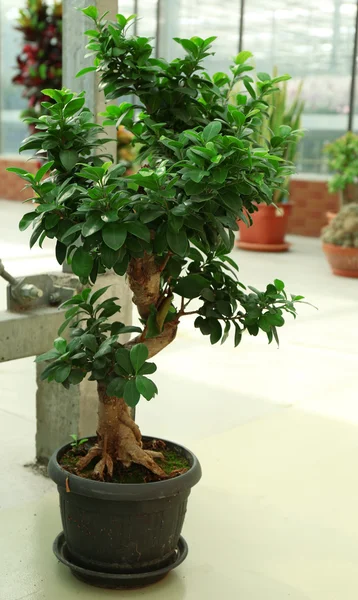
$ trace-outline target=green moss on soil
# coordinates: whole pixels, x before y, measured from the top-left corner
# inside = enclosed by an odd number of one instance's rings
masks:
[[[114,468],[114,473],[112,479],[107,478],[106,481],[110,481],[114,483],[145,483],[149,482],[160,481],[160,478],[141,465],[132,464],[129,468],[124,467],[121,463],[117,462]],[[77,465],[80,458],[88,452],[90,445],[85,444],[78,448],[71,448],[60,460],[61,466],[67,471],[88,479],[96,479],[93,475],[93,470],[99,458],[95,458],[81,473],[77,472]],[[173,449],[163,448],[161,446],[160,451],[164,455],[164,460],[156,459],[157,464],[163,469],[166,475],[175,477],[187,471],[190,467],[188,460]],[[146,444],[146,449],[158,449]]]

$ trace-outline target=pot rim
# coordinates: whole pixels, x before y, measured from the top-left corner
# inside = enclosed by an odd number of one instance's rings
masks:
[[[58,462],[58,458],[71,446],[70,442],[59,448],[54,452],[50,459],[48,467],[48,473],[51,479],[57,484],[59,491],[65,492],[68,488],[71,493],[104,500],[123,501],[138,501],[151,500],[176,495],[182,491],[192,487],[200,480],[202,473],[200,464],[197,458],[190,450],[183,446],[160,437],[148,436],[143,436],[143,440],[148,441],[156,439],[160,439],[167,444],[181,448],[191,464],[190,468],[187,472],[172,479],[153,482],[133,484],[129,484],[106,482],[98,481],[84,478],[66,471]],[[98,436],[88,436],[88,440],[94,440]]]
[[[346,247],[338,245],[325,242],[322,242],[322,244],[323,250],[329,252],[327,253],[346,255],[353,255],[358,254],[358,248],[352,247]]]

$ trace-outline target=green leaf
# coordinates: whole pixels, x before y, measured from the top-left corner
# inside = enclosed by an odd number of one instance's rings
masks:
[[[286,125],[281,125],[279,128],[279,135],[284,138],[290,135],[290,134],[292,130],[290,126]]]
[[[273,84],[276,84],[280,82],[286,81],[291,79],[291,76],[287,74],[284,74],[284,75],[273,78],[272,81]]]
[[[134,372],[133,367],[130,356],[130,352],[128,349],[124,348],[119,348],[116,352],[115,356],[117,364],[123,369],[126,374],[133,374]]]
[[[155,385],[153,381],[142,375],[138,375],[135,380],[137,389],[139,393],[149,401],[155,396],[158,392],[157,386]]]
[[[214,302],[215,300],[215,295],[213,291],[208,287],[207,287],[203,289],[202,290],[200,295],[206,300],[210,302]]]
[[[65,243],[71,243],[70,237],[77,233],[81,230],[82,226],[82,224],[76,224],[72,226],[61,235],[59,235],[61,242],[65,242],[65,240],[69,240]],[[75,239],[79,236],[76,235],[74,239]]]
[[[125,384],[126,386],[127,380],[125,378],[121,377],[116,377],[111,381],[107,387],[107,395],[119,398],[123,397],[124,390]]]
[[[67,348],[67,342],[64,338],[60,337],[54,340],[54,346],[57,351],[61,354],[63,354],[66,352]]]
[[[275,279],[274,282],[274,284],[277,290],[279,291],[283,291],[285,287],[285,286],[284,282],[278,279]]]
[[[123,224],[119,223],[106,223],[102,230],[102,236],[105,243],[108,247],[114,250],[119,250],[123,245],[126,239],[127,235],[127,229]]]
[[[252,86],[248,78],[245,77],[243,80],[243,82],[246,88],[250,95],[253,99],[256,99],[256,95],[255,91]]]
[[[228,175],[228,168],[223,167],[221,168],[217,168],[212,171],[213,177],[215,181],[221,184],[224,183]]]
[[[236,97],[236,103],[239,105],[246,105],[247,101],[247,96],[243,94],[237,94]]]
[[[66,245],[61,242],[58,240],[56,244],[55,255],[56,253],[56,259],[59,264],[62,265],[66,257],[67,249]]]
[[[45,174],[50,170],[54,163],[54,161],[50,161],[43,165],[41,167],[37,172],[35,176],[35,180],[38,184],[39,183]]]
[[[85,97],[77,97],[79,98],[74,98],[68,102],[64,108],[63,113],[64,117],[67,118],[72,116],[77,112],[83,108],[85,101]]]
[[[30,239],[30,248],[32,248],[39,238],[43,231],[43,225],[41,221],[36,227],[33,232]]]
[[[35,218],[38,217],[38,213],[34,212],[30,212],[25,214],[20,221],[19,226],[19,230],[22,231],[26,230]]]
[[[157,369],[157,365],[156,367],[155,363],[149,362],[145,362],[138,372],[139,375],[153,374]]]
[[[113,268],[116,263],[117,263],[120,257],[120,250],[114,250],[108,247],[106,244],[102,244],[101,247],[101,259],[102,263],[105,267],[109,269]]]
[[[134,408],[138,403],[140,398],[140,394],[137,388],[135,379],[131,379],[130,381],[127,381],[124,388],[124,392],[123,396],[125,401],[128,406]]]
[[[91,67],[87,67],[81,70],[76,74],[76,78],[78,78],[90,72],[96,71],[97,69],[97,67],[93,66],[89,66]]]
[[[84,379],[85,375],[85,374],[82,370],[78,369],[72,369],[69,375],[68,380],[71,385],[77,385]],[[79,444],[85,443],[85,442],[89,440],[85,439],[79,442]]]
[[[149,243],[150,241],[150,232],[148,228],[142,223],[138,221],[134,221],[125,223],[126,230],[128,231],[133,235]]]
[[[212,121],[214,122],[210,123],[204,128],[203,133],[203,138],[205,142],[208,142],[217,136],[221,130],[222,126],[221,122],[217,121]]]
[[[147,346],[141,343],[132,347],[130,351],[130,359],[134,369],[137,374],[143,365],[147,359],[149,354]]]
[[[164,210],[161,208],[151,208],[147,210],[145,210],[140,214],[140,218],[143,223],[147,223],[151,222],[163,214],[164,214]]]
[[[265,312],[265,317],[268,322],[271,326],[281,327],[284,325],[285,321],[281,314],[279,312],[275,313],[271,313],[267,312],[266,314]]]
[[[240,343],[242,338],[242,332],[239,324],[235,322],[234,323],[235,327],[235,331],[234,344],[236,348]]]
[[[51,350],[36,357],[35,362],[38,363],[50,360],[54,360],[59,358],[62,355],[55,349],[51,349]]]
[[[80,277],[87,278],[90,274],[92,270],[93,264],[93,259],[91,255],[82,248],[77,248],[72,258],[71,266],[74,274]]]
[[[91,213],[87,220],[85,222],[82,227],[82,236],[87,237],[95,233],[104,227],[104,222],[101,217],[101,214],[96,212],[97,213]]]
[[[106,286],[102,288],[101,288],[94,292],[93,292],[89,298],[89,303],[93,306],[100,297],[108,290],[110,286]]]
[[[56,100],[54,101],[60,103],[62,100],[62,94],[59,90],[55,90],[51,88],[47,88],[49,89],[44,89],[42,90],[42,94]]]
[[[78,155],[76,151],[72,150],[62,150],[59,154],[60,160],[63,166],[67,171],[71,171],[76,165],[78,161]],[[63,201],[63,197],[61,200]]]
[[[253,57],[253,54],[249,51],[242,51],[236,56],[235,60],[235,64],[237,65],[242,64],[248,60],[249,58]]]
[[[180,278],[174,290],[177,294],[186,298],[196,298],[200,296],[203,289],[208,287],[208,282],[205,278],[200,275],[191,274],[184,277]]]
[[[263,82],[272,80],[271,79],[271,76],[268,74],[264,72],[258,72],[257,75],[258,79]]]
[[[269,333],[271,329],[271,325],[269,321],[266,316],[267,315],[261,315],[261,316],[259,319],[258,324],[260,328],[261,329],[267,333],[268,331]]]
[[[63,332],[71,322],[73,319],[73,317],[69,317],[71,318],[68,318],[63,322],[58,330],[58,334],[60,337]]]
[[[73,318],[74,315],[78,313],[80,309],[79,306],[73,306],[73,307],[66,311],[65,315],[66,319],[71,318]]]
[[[94,20],[96,20],[98,17],[98,9],[94,6],[90,6],[83,9],[80,9],[85,15]]]
[[[216,343],[221,339],[222,333],[222,329],[221,325],[219,321],[215,319],[210,319],[210,331],[211,329],[210,338],[211,344],[215,344]]]
[[[70,364],[64,364],[59,366],[56,370],[54,374],[54,380],[58,383],[62,383],[66,380],[69,375],[71,371],[72,367]]]
[[[99,349],[96,353],[93,358],[95,359],[100,358],[105,355],[111,353],[113,344],[116,342],[117,336],[110,336],[112,337],[106,339],[101,345]]]
[[[177,232],[172,230],[171,228],[168,228],[166,236],[167,240],[169,246],[172,251],[180,256],[185,256],[187,251],[188,245],[188,241],[186,233],[183,229]]]
[[[81,340],[84,346],[89,349],[93,352],[95,353],[97,349],[97,342],[96,337],[92,334],[86,333],[88,334],[84,334],[81,338]]]

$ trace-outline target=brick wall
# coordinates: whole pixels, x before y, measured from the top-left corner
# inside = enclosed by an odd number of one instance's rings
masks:
[[[289,223],[289,232],[295,234],[312,237],[319,237],[322,229],[327,223],[327,219],[326,215],[327,211],[337,212],[339,205],[338,195],[329,193],[327,187],[327,180],[306,180],[303,175],[302,178],[292,179],[290,185],[290,199],[293,203],[293,208]]]
[[[0,157],[0,199],[23,201],[31,197],[32,197],[32,190],[30,189],[23,190],[24,186],[27,183],[15,174],[16,173],[7,172],[5,168],[12,167],[17,167],[25,169],[30,172],[36,172],[38,168],[36,161],[28,161],[17,156],[13,157],[8,156],[6,157]]]

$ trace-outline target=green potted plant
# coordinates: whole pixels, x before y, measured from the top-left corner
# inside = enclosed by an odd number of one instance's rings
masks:
[[[276,68],[272,80],[278,85],[268,98],[268,107],[260,128],[255,134],[254,139],[259,146],[275,148],[280,148],[279,154],[286,162],[293,164],[296,158],[299,141],[302,135],[301,124],[301,118],[305,102],[301,101],[302,81],[300,84],[291,103],[288,103],[287,76],[278,77]],[[238,221],[240,236],[236,243],[238,247],[246,250],[269,251],[285,251],[289,249],[289,245],[285,240],[288,227],[288,222],[292,209],[292,205],[289,201],[289,190],[290,176],[288,175],[282,187],[274,192],[272,203],[261,203],[252,217],[253,223],[249,228],[243,221]],[[271,77],[265,73],[258,73],[259,81],[268,81]]]
[[[322,232],[323,249],[334,274],[340,276],[358,278],[358,203],[349,203],[341,208],[339,212],[331,221],[328,226]]]
[[[341,208],[348,204],[358,202],[358,136],[350,131],[343,136],[326,146],[324,150],[328,157],[328,165],[330,170],[335,171],[335,174],[328,183],[328,188],[330,193],[339,193]],[[327,213],[329,223],[336,215],[336,213],[331,212]]]
[[[277,155],[280,146],[257,150],[252,141],[267,107],[265,98],[275,87],[273,80],[262,81],[253,100],[235,107],[228,102],[230,88],[241,79],[248,84],[245,52],[237,55],[231,75],[217,74],[211,78],[201,68],[215,38],[176,39],[186,52],[186,57],[169,62],[152,57],[150,39],[128,35],[130,19],[118,14],[116,22],[108,22],[91,6],[82,11],[93,20],[88,49],[95,54],[95,65],[106,97],[112,99],[131,94],[137,99],[135,105],[128,102],[107,108],[105,123],[125,126],[140,149],[137,173],[128,176],[122,164],[114,165],[109,157],[100,154],[105,138],[85,107],[85,97],[66,90],[45,90],[54,102],[45,106],[51,114],[37,119],[37,133],[26,139],[21,149],[45,153],[47,161],[35,175],[15,170],[33,188],[37,207],[20,221],[21,230],[33,223],[32,245],[49,237],[57,240],[56,253],[59,263],[68,262],[85,287],[95,282],[98,274],[112,268],[119,276],[126,275],[140,319],[140,328],[122,324],[117,298],[102,301],[104,289],[93,292],[89,286],[64,304],[66,318],[52,349],[37,360],[49,362],[41,376],[69,388],[87,376],[98,383],[99,414],[97,435],[61,447],[50,460],[49,473],[58,486],[64,532],[55,540],[55,553],[80,579],[106,587],[139,586],[158,580],[184,559],[188,548],[180,535],[190,489],[200,480],[200,466],[193,453],[175,443],[142,436],[132,412],[141,397],[150,401],[158,391],[151,377],[157,368],[151,359],[175,339],[180,321],[190,314],[196,314],[195,327],[214,344],[227,339],[231,333],[236,347],[247,333],[254,336],[263,331],[270,342],[278,339],[277,329],[283,325],[285,312],[294,316],[302,296],[288,296],[280,279],[261,291],[245,287],[238,279],[238,267],[229,255],[233,247],[237,215],[252,214],[258,201],[272,202],[273,189],[279,189],[293,168]],[[69,340],[62,336],[68,326],[72,332]],[[137,334],[128,343],[121,334]]]

